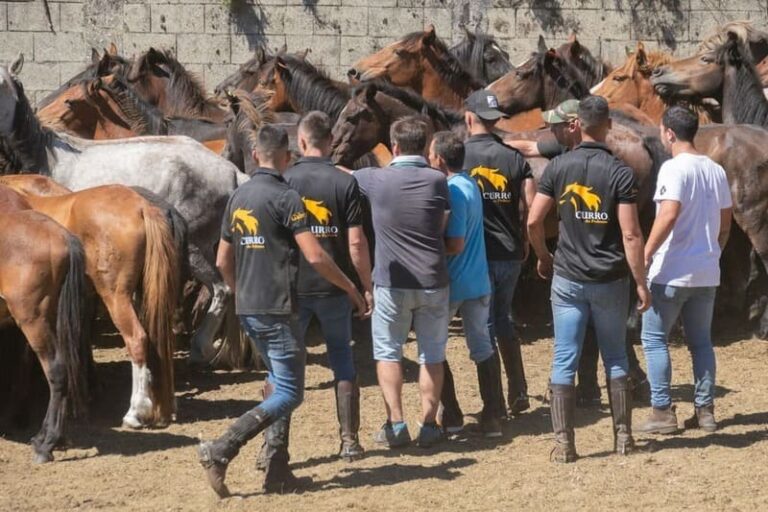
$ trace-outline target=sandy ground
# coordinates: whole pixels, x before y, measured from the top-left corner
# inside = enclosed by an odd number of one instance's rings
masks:
[[[573,465],[556,465],[549,462],[552,439],[548,405],[542,403],[551,355],[551,339],[541,339],[523,347],[533,404],[531,411],[505,424],[503,438],[493,442],[469,434],[428,451],[413,447],[400,451],[381,450],[370,439],[385,417],[366,347],[358,347],[364,377],[362,438],[368,457],[351,465],[339,461],[334,456],[338,447],[331,377],[322,347],[310,348],[306,401],[295,415],[291,434],[293,466],[298,477],[312,477],[312,484],[301,494],[266,496],[261,493],[262,475],[252,467],[261,438],[247,446],[229,468],[228,485],[238,496],[218,502],[206,485],[194,451],[198,439],[218,436],[232,419],[254,405],[260,394],[262,375],[256,372],[189,373],[180,354],[178,365],[178,422],[163,430],[129,431],[119,425],[128,402],[130,368],[119,347],[97,349],[96,356],[103,388],[89,422],[72,424],[70,433],[76,447],[57,453],[57,462],[36,467],[26,441],[34,431],[12,432],[0,440],[0,510],[313,510],[507,510],[523,508],[536,510],[619,509],[712,510],[768,510],[768,378],[766,374],[768,343],[747,339],[718,347],[718,396],[716,413],[722,429],[710,435],[690,430],[676,436],[637,436],[639,452],[628,457],[612,455],[611,422],[604,393],[603,408],[578,410],[577,446],[581,459]],[[481,408],[474,370],[461,338],[452,338],[449,351],[464,412],[476,412]],[[680,421],[692,412],[690,359],[683,345],[674,346],[674,393]],[[417,432],[418,407],[413,343],[408,345],[405,394],[407,417],[413,435]],[[648,413],[645,408],[635,410],[635,421]]]

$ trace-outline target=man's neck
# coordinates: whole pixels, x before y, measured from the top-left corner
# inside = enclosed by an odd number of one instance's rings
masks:
[[[260,163],[259,167],[261,167],[261,168],[278,174],[282,174],[282,172],[277,169],[274,165],[274,164],[270,163],[266,162],[268,163]]]
[[[695,155],[701,154],[695,147],[693,143],[689,142],[678,141],[672,144],[671,149],[672,156],[675,157],[680,154],[687,153]]]
[[[321,149],[315,148],[307,148],[303,153],[303,157],[318,158],[327,158],[331,152],[327,152]]]
[[[473,125],[470,131],[470,135],[472,136],[485,135],[489,135],[493,133],[490,130],[486,129],[486,127],[481,124],[476,124],[478,125]]]

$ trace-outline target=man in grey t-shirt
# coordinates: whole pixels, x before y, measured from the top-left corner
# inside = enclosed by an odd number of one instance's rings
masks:
[[[416,444],[427,448],[441,439],[441,432],[435,421],[443,380],[443,365],[448,334],[449,312],[448,275],[443,234],[449,211],[449,196],[446,178],[441,172],[430,168],[424,157],[429,140],[429,128],[420,118],[410,117],[394,123],[391,129],[394,159],[387,168],[359,170],[355,174],[361,190],[370,202],[375,233],[374,298],[372,333],[378,380],[383,394],[387,411],[387,421],[376,436],[376,442],[394,448],[404,446],[411,441],[403,416],[401,396],[403,380],[401,363],[403,347],[412,324],[416,333],[421,368],[420,387],[422,394],[422,427]]]

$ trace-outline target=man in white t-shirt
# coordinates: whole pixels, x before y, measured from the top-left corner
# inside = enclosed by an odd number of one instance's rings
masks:
[[[698,117],[685,107],[672,107],[665,113],[660,127],[662,141],[673,157],[660,168],[654,199],[657,203],[657,215],[645,249],[645,256],[652,297],[652,307],[643,315],[642,342],[647,361],[651,393],[652,412],[645,423],[635,429],[640,432],[670,434],[679,430],[676,414],[670,397],[671,367],[667,340],[673,326],[681,316],[688,347],[692,355],[695,384],[694,399],[695,411],[693,417],[685,421],[685,428],[701,428],[710,432],[717,429],[714,415],[715,357],[711,337],[711,326],[716,289],[720,282],[719,258],[728,236],[732,214],[732,202],[726,174],[722,167],[696,150],[693,141],[698,129]]]

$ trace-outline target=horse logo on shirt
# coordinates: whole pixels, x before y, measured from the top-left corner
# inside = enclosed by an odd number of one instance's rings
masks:
[[[470,175],[475,178],[480,177],[484,179],[480,180],[477,180],[477,182],[483,192],[485,192],[485,182],[488,182],[496,190],[500,192],[505,190],[508,182],[507,178],[501,174],[499,170],[482,166],[474,167],[470,172]]]
[[[303,196],[302,200],[307,211],[322,225],[328,225],[330,222],[332,217],[332,213],[330,209],[323,205],[323,201],[319,201],[304,197]]]
[[[237,231],[242,235],[248,234],[252,235],[256,235],[258,231],[259,223],[257,219],[252,214],[253,210],[247,210],[239,208],[233,212],[231,224],[232,228]]]
[[[602,200],[598,194],[593,192],[593,188],[575,182],[567,185],[560,199],[559,204],[561,205],[568,201],[573,205],[575,212],[575,217],[580,220],[590,223],[606,223],[608,220],[608,213],[600,211]],[[578,198],[588,210],[580,210]],[[571,197],[566,199],[567,195]]]

